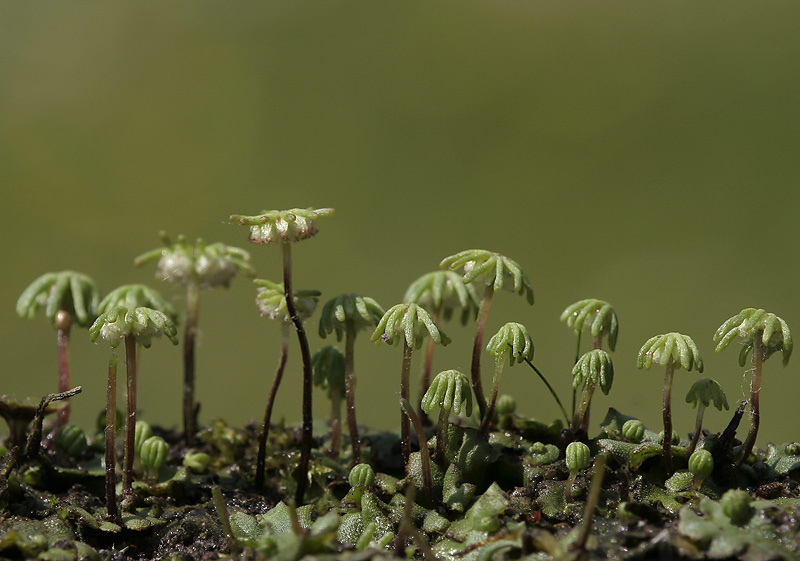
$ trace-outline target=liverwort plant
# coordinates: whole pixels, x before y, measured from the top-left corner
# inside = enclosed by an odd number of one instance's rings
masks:
[[[410,400],[409,383],[412,355],[414,350],[420,347],[427,336],[436,344],[447,345],[450,341],[449,337],[439,329],[425,309],[415,303],[405,303],[393,306],[382,316],[370,339],[377,344],[384,342],[391,345],[401,339],[403,343],[403,356],[401,374],[400,397],[406,400]],[[401,433],[402,451],[404,463],[408,463],[411,447],[409,418],[401,409]]]
[[[356,294],[342,294],[327,301],[322,310],[319,325],[319,335],[323,338],[335,331],[338,342],[345,338],[345,394],[348,425],[354,464],[361,463],[360,444],[356,415],[355,400],[354,350],[354,343],[357,331],[368,328],[374,329],[384,314],[384,310],[374,299]]]
[[[483,290],[473,345],[471,372],[472,385],[481,417],[485,416],[487,406],[482,387],[480,372],[481,353],[483,349],[483,338],[487,319],[494,293],[504,287],[526,297],[528,303],[532,305],[534,301],[532,286],[528,278],[516,262],[498,253],[475,249],[460,252],[443,259],[440,264],[440,268],[454,270],[462,269],[464,273],[463,279],[466,284],[474,283]]]
[[[703,372],[703,362],[698,349],[691,337],[675,332],[651,337],[640,349],[637,359],[637,368],[642,369],[650,369],[654,362],[666,368],[663,392],[662,410],[665,435],[672,435],[671,402],[671,396],[672,382],[675,369],[682,368],[687,371],[696,370],[701,373]],[[665,468],[670,476],[673,472],[671,449],[672,439],[668,436],[663,439],[663,453]]]
[[[462,276],[451,270],[437,270],[422,275],[409,286],[403,299],[404,302],[412,302],[418,304],[427,310],[432,316],[434,323],[438,324],[442,321],[449,321],[456,310],[461,309],[460,319],[463,326],[478,314],[479,297],[473,284],[465,284]],[[435,346],[436,342],[430,336],[426,342],[426,346],[421,385],[421,397],[427,390],[429,386]]]
[[[601,349],[593,349],[582,355],[574,366],[572,371],[573,381],[572,386],[575,391],[581,389],[581,398],[573,420],[572,427],[573,432],[579,429],[588,430],[591,401],[595,388],[599,387],[604,394],[608,395],[613,384],[614,372],[613,363],[609,354]]]
[[[737,337],[744,343],[739,355],[739,366],[744,366],[748,356],[751,352],[752,373],[750,406],[751,412],[751,426],[740,456],[735,465],[737,469],[749,456],[755,443],[760,423],[760,411],[759,402],[763,362],[779,350],[782,354],[784,367],[788,364],[793,348],[792,337],[787,323],[779,317],[762,309],[745,308],[741,312],[725,321],[714,334],[713,340],[718,343],[715,352],[721,352]]]
[[[692,440],[688,448],[688,453],[692,454],[697,446],[702,430],[702,425],[705,408],[712,403],[720,412],[723,408],[728,411],[729,407],[726,396],[720,385],[714,380],[710,378],[702,378],[694,383],[691,387],[686,396],[686,402],[697,408],[697,413],[695,427]]]
[[[576,336],[575,362],[577,363],[581,355],[581,338],[584,328],[588,326],[593,340],[593,348],[598,349],[602,348],[603,337],[605,337],[610,351],[615,351],[619,328],[617,315],[613,307],[606,301],[590,298],[577,301],[566,308],[560,316],[560,320],[566,322],[567,326],[573,329]],[[575,413],[577,391],[573,389],[572,413]]]
[[[93,280],[84,274],[73,271],[45,273],[32,282],[21,294],[16,305],[16,312],[20,317],[29,319],[34,317],[39,308],[44,307],[44,315],[57,331],[58,363],[58,392],[66,392],[70,387],[69,336],[73,323],[83,328],[88,328],[97,316],[100,297],[100,292]],[[58,414],[56,429],[68,422],[70,411],[68,399]]]
[[[345,393],[345,358],[339,349],[329,344],[315,353],[312,358],[314,374],[314,385],[327,391],[331,404],[331,416],[329,422],[331,430],[331,445],[330,454],[334,459],[338,458],[341,439],[341,409],[342,399]]]
[[[218,287],[228,287],[238,271],[252,276],[254,272],[249,263],[250,257],[248,252],[237,247],[232,247],[219,243],[207,244],[199,238],[192,246],[183,235],[179,235],[176,242],[172,242],[163,230],[160,234],[163,246],[140,255],[133,261],[136,266],[157,260],[156,279],[179,284],[186,288],[186,310],[184,324],[183,353],[184,371],[183,394],[183,421],[185,438],[191,445],[197,431],[197,408],[195,404],[195,348],[198,329],[200,290]]]
[[[264,473],[266,454],[266,447],[274,404],[283,375],[288,357],[289,334],[288,329],[292,324],[292,320],[289,314],[283,285],[263,279],[255,279],[254,283],[257,287],[256,304],[262,316],[281,320],[281,352],[278,365],[272,387],[268,398],[261,432],[259,436],[259,445],[257,458],[255,482],[257,488],[262,488],[264,481]],[[321,292],[314,290],[302,290],[293,292],[294,307],[302,322],[313,314]]]
[[[173,344],[177,345],[177,329],[173,321],[163,312],[147,307],[138,307],[131,309],[120,307],[114,307],[101,314],[89,329],[91,339],[94,343],[100,337],[112,347],[112,356],[109,365],[106,423],[106,458],[113,457],[115,408],[110,404],[116,387],[116,357],[113,350],[124,340],[126,349],[127,397],[127,416],[123,479],[123,492],[128,496],[132,495],[132,481],[135,440],[135,431],[137,411],[137,380],[138,374],[136,345],[149,348],[153,338],[165,335]]]
[[[315,222],[318,218],[334,215],[334,208],[315,209],[311,208],[302,209],[296,208],[284,211],[264,211],[260,214],[252,216],[230,215],[231,222],[250,227],[249,241],[258,244],[275,244],[281,247],[283,271],[283,283],[288,315],[291,319],[298,337],[303,366],[303,379],[302,424],[303,436],[301,456],[298,472],[299,476],[295,502],[302,503],[306,485],[313,437],[312,396],[312,375],[311,355],[303,323],[294,305],[292,285],[292,271],[291,250],[292,244],[315,236],[318,231]]]
[[[448,370],[439,373],[432,381],[422,400],[422,409],[427,415],[438,407],[440,411],[437,428],[437,448],[436,457],[438,462],[443,462],[445,455],[448,418],[451,412],[458,415],[463,411],[467,417],[472,414],[472,394],[469,380],[464,374],[456,370]],[[423,447],[425,443],[421,442],[419,446]]]
[[[510,322],[504,325],[490,340],[487,346],[487,350],[495,359],[495,368],[493,378],[491,399],[482,420],[481,432],[487,434],[492,421],[499,390],[499,384],[503,372],[506,356],[510,366],[525,361],[532,361],[534,353],[534,345],[526,327],[520,323]]]

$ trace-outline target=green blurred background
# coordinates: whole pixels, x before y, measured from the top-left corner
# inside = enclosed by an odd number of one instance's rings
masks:
[[[715,356],[711,336],[720,323],[744,307],[764,307],[800,330],[797,242],[800,113],[799,4],[781,2],[671,3],[484,2],[120,2],[4,3],[0,7],[0,227],[8,254],[0,284],[0,393],[37,396],[56,389],[55,333],[46,320],[20,321],[13,310],[18,295],[35,277],[49,270],[76,269],[92,276],[105,292],[126,282],[147,282],[184,304],[181,289],[154,281],[152,266],[134,269],[133,257],[160,244],[159,229],[248,248],[259,276],[279,281],[279,250],[247,244],[247,229],[226,223],[229,214],[295,207],[335,207],[337,216],[319,221],[320,234],[294,248],[296,287],[322,289],[324,300],[346,291],[372,296],[386,308],[400,301],[408,284],[450,254],[475,246],[504,253],[521,264],[535,287],[534,307],[512,293],[499,293],[489,318],[489,335],[512,319],[528,325],[536,345],[536,361],[566,400],[574,351],[574,335],[557,319],[566,305],[594,296],[615,304],[621,325],[612,395],[596,395],[592,425],[611,404],[658,428],[663,371],[637,371],[635,354],[647,337],[676,330],[693,336],[705,358],[706,374],[720,381],[733,404],[746,395],[749,378],[738,365],[736,348]],[[197,376],[202,423],[219,416],[237,425],[261,415],[277,361],[280,326],[257,315],[251,281],[240,277],[230,289],[203,293]],[[373,346],[363,332],[356,342],[359,422],[393,430],[398,424],[400,348]],[[164,341],[143,352],[139,402],[144,419],[170,426],[180,425],[181,352]],[[800,357],[784,369],[778,357],[765,365],[761,443],[799,438]],[[86,389],[74,402],[78,421],[88,427],[103,405],[108,347],[90,344],[86,331],[73,332],[73,380]],[[526,366],[506,370],[501,391],[515,394],[520,412],[550,421],[559,413],[551,398]],[[286,385],[282,387],[276,415],[294,423],[300,418],[299,353],[293,341]],[[435,369],[468,369],[472,330],[446,324],[454,343],[437,354]],[[682,399],[697,374],[678,372],[674,391],[676,430],[689,432],[695,412]],[[706,425],[721,431],[730,415],[712,412]],[[317,315],[310,323],[312,350],[328,343],[315,336]],[[314,410],[320,419],[329,411],[320,392]]]

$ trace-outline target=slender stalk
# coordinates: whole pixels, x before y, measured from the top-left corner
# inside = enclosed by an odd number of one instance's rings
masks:
[[[411,360],[413,349],[404,338],[401,380],[401,399],[410,400],[409,383],[411,364]],[[408,417],[401,406],[401,443],[403,459],[404,463],[408,463],[411,450],[410,425]],[[422,441],[419,446],[423,446]]]
[[[303,417],[302,428],[303,433],[298,486],[295,499],[298,504],[302,504],[306,485],[312,445],[312,390],[313,382],[311,357],[307,339],[302,321],[298,314],[293,300],[291,272],[291,246],[289,242],[281,244],[283,263],[283,281],[287,310],[297,333],[303,364],[303,398],[302,413]]]
[[[564,407],[560,399],[555,391],[541,372],[531,361],[525,358],[525,362],[532,368],[546,386],[549,391],[556,401],[560,408],[565,420],[566,425],[570,424],[569,416],[568,416]],[[574,413],[574,406],[573,408],[573,415]]]
[[[70,386],[70,377],[69,344],[70,330],[72,322],[72,316],[66,310],[60,310],[56,316],[57,338],[58,358],[59,362],[58,375],[58,392],[66,392]],[[70,415],[70,403],[68,399],[64,406],[58,413],[55,425],[53,429],[53,434],[60,427],[68,423]]]
[[[107,390],[106,424],[105,431],[105,489],[107,510],[109,519],[115,523],[119,521],[119,514],[116,499],[115,441],[116,427],[116,379],[118,358],[114,352],[109,360]]]
[[[471,367],[472,385],[473,389],[479,409],[480,418],[484,418],[487,406],[486,400],[483,392],[481,378],[481,355],[483,348],[483,340],[488,314],[494,294],[494,289],[492,284],[487,284],[479,312],[474,340]]]
[[[701,400],[698,404],[695,427],[692,439],[689,446],[687,451],[690,456],[693,453],[699,441],[702,429],[702,425],[705,407],[705,405]]]
[[[674,366],[673,359],[670,357],[666,367],[662,407],[664,431],[663,448],[664,465],[669,476],[674,472],[671,453],[672,437],[671,404],[671,389],[674,372]]]
[[[132,487],[133,467],[135,444],[135,428],[137,413],[136,407],[137,397],[137,364],[136,343],[135,336],[131,335],[125,335],[127,390],[127,414],[126,437],[124,452],[123,493],[127,496],[132,496]]]
[[[345,343],[345,392],[347,417],[352,449],[354,466],[361,462],[359,432],[356,417],[355,400],[354,355],[355,327],[349,320],[346,324]]]
[[[578,428],[588,431],[590,407],[592,397],[595,389],[595,385],[591,383],[587,383],[582,392],[582,396],[571,427],[574,432]]]
[[[190,446],[194,442],[197,429],[197,414],[195,404],[195,349],[197,329],[199,314],[199,297],[200,293],[198,284],[194,281],[187,284],[187,299],[184,332],[184,345],[183,350],[184,372],[183,395],[183,414],[184,434],[187,442]]]
[[[224,499],[219,485],[214,485],[211,490],[212,492],[212,500],[223,530],[225,535],[226,542],[232,554],[237,555],[240,553],[241,549],[232,530],[228,509]]]
[[[257,457],[257,464],[255,480],[255,485],[257,489],[262,489],[264,482],[266,451],[266,447],[269,433],[272,413],[278,389],[282,379],[288,356],[289,339],[288,336],[287,326],[284,322],[282,325],[282,339],[281,352],[277,369],[273,384],[269,395],[261,432],[259,436],[259,445]]]
[[[481,424],[480,430],[483,434],[487,434],[491,425],[493,415],[499,390],[499,384],[504,368],[505,358],[505,354],[495,361],[495,368],[493,376],[493,386],[491,399]]]
[[[414,525],[412,515],[416,491],[414,486],[410,485],[406,491],[403,515],[395,541],[395,551],[402,555],[405,552],[406,542],[409,536],[413,539],[416,544],[418,549],[422,551],[425,561],[437,561],[438,558],[431,548],[424,536]]]
[[[410,419],[418,438],[420,445],[420,456],[423,480],[426,496],[429,501],[433,502],[433,484],[431,466],[430,454],[425,437],[424,429],[420,419],[407,399],[400,398],[401,407],[406,413]]]
[[[760,331],[754,338],[753,355],[752,354],[753,373],[751,381],[751,397],[750,401],[751,413],[751,426],[746,440],[742,448],[742,452],[735,464],[735,469],[739,468],[751,453],[755,444],[760,423],[760,395],[762,375],[763,359],[763,345]]]

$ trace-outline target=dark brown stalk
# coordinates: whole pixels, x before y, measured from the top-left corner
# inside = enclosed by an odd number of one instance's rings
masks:
[[[672,475],[674,470],[671,456],[672,436],[671,405],[671,389],[674,372],[674,366],[673,359],[670,357],[666,366],[665,380],[664,384],[662,409],[664,430],[663,449],[664,464],[668,475]]]
[[[188,445],[192,445],[197,431],[197,414],[195,404],[195,349],[197,329],[199,314],[199,289],[196,282],[191,282],[187,287],[187,299],[184,332],[183,360],[184,365],[183,400],[183,414],[184,434]]]
[[[123,491],[124,495],[129,496],[133,495],[132,486],[134,453],[135,449],[135,426],[137,414],[137,371],[136,340],[134,335],[125,335],[126,362],[127,402],[127,414],[126,437],[124,452]]]
[[[351,442],[354,466],[361,463],[359,431],[356,418],[355,397],[354,364],[354,350],[355,328],[351,321],[347,321],[346,325],[345,344],[345,393],[347,418]]]
[[[486,287],[481,305],[476,328],[473,347],[471,369],[472,385],[481,418],[485,415],[487,404],[482,387],[481,376],[481,356],[483,349],[483,338],[486,326],[486,322],[493,297],[494,291],[493,285],[490,282]]]
[[[754,338],[753,354],[752,356],[753,372],[751,382],[751,396],[750,400],[751,414],[751,426],[740,455],[735,464],[734,469],[738,469],[746,460],[752,451],[755,444],[760,423],[760,394],[762,377],[763,357],[763,352],[762,333],[758,332]]]
[[[107,399],[105,435],[105,491],[108,516],[111,522],[119,523],[119,515],[116,498],[116,473],[115,466],[116,462],[115,447],[116,423],[116,378],[118,357],[113,353],[108,365]]]
[[[402,399],[410,400],[409,384],[411,360],[413,349],[404,338],[404,342],[401,379],[401,387],[400,394]],[[410,425],[408,417],[401,406],[401,445],[404,464],[408,463],[411,450]]]
[[[282,326],[282,339],[281,352],[278,365],[272,387],[269,395],[261,432],[259,436],[259,445],[257,457],[257,466],[255,480],[255,485],[257,489],[261,489],[264,483],[266,451],[268,436],[270,429],[271,418],[275,400],[283,375],[288,357],[289,338],[285,322]]]
[[[298,486],[296,491],[295,500],[297,504],[303,504],[303,500],[307,481],[307,476],[313,440],[312,429],[312,390],[313,382],[311,356],[307,339],[302,321],[298,314],[293,300],[291,270],[291,243],[282,243],[283,271],[284,294],[286,299],[287,311],[296,330],[300,347],[303,366],[302,400],[302,446],[299,473]]]

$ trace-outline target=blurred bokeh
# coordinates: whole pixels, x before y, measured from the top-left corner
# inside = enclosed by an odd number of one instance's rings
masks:
[[[800,72],[798,68],[800,3],[749,3],[399,2],[278,2],[4,3],[0,8],[0,226],[7,253],[0,289],[0,393],[38,396],[56,389],[55,332],[42,317],[26,322],[15,316],[14,303],[27,284],[46,271],[74,269],[91,275],[105,292],[125,282],[146,282],[184,305],[181,289],[155,281],[153,265],[135,269],[133,257],[160,244],[159,230],[248,248],[260,277],[281,280],[278,248],[247,245],[247,229],[226,223],[229,214],[295,207],[335,207],[337,216],[319,221],[320,234],[294,248],[296,287],[320,289],[324,300],[346,291],[372,296],[386,308],[400,301],[408,284],[448,255],[474,246],[504,253],[521,264],[536,289],[534,307],[513,293],[499,293],[489,318],[488,334],[512,319],[528,326],[536,345],[536,362],[567,400],[575,337],[558,319],[564,306],[590,296],[613,302],[621,322],[614,388],[609,396],[597,395],[592,411],[594,428],[610,405],[659,427],[663,370],[637,371],[635,354],[648,337],[671,330],[690,334],[704,355],[706,372],[722,384],[733,406],[748,393],[749,375],[737,364],[738,348],[715,355],[711,336],[720,323],[744,307],[764,307],[800,330],[798,223],[800,208]],[[202,423],[219,416],[236,425],[261,416],[278,358],[280,326],[257,314],[251,281],[239,277],[229,289],[202,293],[197,381]],[[358,421],[376,428],[396,428],[401,349],[371,344],[363,332],[356,342]],[[139,401],[143,418],[169,426],[180,424],[181,352],[163,340],[142,353]],[[784,369],[776,357],[765,365],[760,444],[799,438],[800,357]],[[73,380],[86,390],[73,401],[79,423],[89,427],[103,406],[108,348],[77,329],[73,334]],[[559,410],[529,368],[522,364],[506,371],[501,392],[515,395],[520,412],[545,420],[555,419]],[[454,342],[437,354],[435,369],[469,369],[472,326],[444,325]],[[300,419],[299,354],[295,342],[275,415],[293,423]],[[690,431],[695,413],[682,399],[697,373],[676,374],[673,410],[679,432]],[[712,412],[706,426],[721,431],[730,415]],[[316,393],[315,412],[320,419],[329,411],[323,393]],[[309,322],[312,349],[330,342],[316,337],[316,317]],[[485,354],[486,385],[492,364]]]

